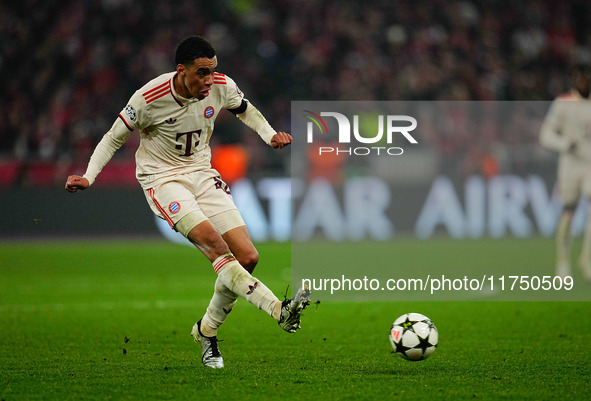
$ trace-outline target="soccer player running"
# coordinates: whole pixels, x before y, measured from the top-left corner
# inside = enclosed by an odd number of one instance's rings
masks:
[[[191,36],[183,40],[177,47],[175,57],[176,70],[157,77],[135,92],[114,123],[96,147],[83,176],[68,176],[65,187],[70,193],[89,187],[117,149],[123,145],[132,131],[138,129],[141,139],[136,155],[136,174],[151,209],[159,217],[166,220],[171,228],[181,233],[210,260],[217,275],[213,296],[202,319],[195,323],[191,334],[201,344],[203,365],[213,368],[221,368],[225,365],[217,344],[217,330],[223,324],[239,296],[271,315],[286,332],[294,333],[299,327],[301,312],[309,303],[309,291],[301,288],[292,299],[281,301],[259,280],[251,275],[260,258],[243,220],[232,199],[228,186],[210,165],[211,153],[209,141],[213,131],[215,119],[223,109],[227,109],[258,134],[272,148],[279,149],[289,145],[293,139],[288,133],[275,131],[259,111],[247,100],[231,78],[216,71],[217,63],[215,50],[208,41],[198,36]]]
[[[557,256],[556,261],[556,274],[563,277],[571,275],[570,261],[571,223],[581,194],[591,199],[591,103],[589,99],[590,89],[590,75],[587,67],[579,65],[572,68],[569,77],[572,83],[572,88],[568,93],[558,96],[551,106],[542,126],[540,136],[541,144],[550,149],[560,152],[558,171],[558,189],[564,205],[556,233]],[[583,238],[583,245],[579,260],[579,264],[586,280],[591,281],[591,217],[588,217]]]

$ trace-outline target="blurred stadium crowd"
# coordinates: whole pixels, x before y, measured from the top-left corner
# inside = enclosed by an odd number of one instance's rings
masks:
[[[133,92],[154,76],[174,69],[173,54],[175,46],[185,35],[202,34],[217,48],[220,72],[230,75],[276,129],[289,130],[290,100],[550,100],[568,88],[566,72],[573,63],[591,63],[591,4],[587,0],[561,1],[542,0],[522,1],[497,0],[355,1],[319,0],[159,1],[149,0],[55,1],[24,0],[0,3],[0,109],[0,186],[62,183],[68,171],[82,172],[95,145],[110,126]],[[216,122],[215,144],[240,142],[250,156],[249,175],[285,173],[289,161],[279,154],[256,157],[265,145],[228,112]],[[519,138],[503,138],[497,129],[468,142],[450,136],[430,138],[430,145],[448,154],[481,155],[474,147],[486,151],[501,142],[513,146],[537,142],[537,130],[525,130]],[[133,134],[123,150],[118,152],[113,162],[116,170],[118,159],[124,167],[132,163],[139,136]],[[117,171],[112,180],[122,179]]]

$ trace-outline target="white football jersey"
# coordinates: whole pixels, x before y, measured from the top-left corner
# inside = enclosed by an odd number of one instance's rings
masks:
[[[570,163],[591,163],[591,100],[582,98],[575,90],[560,96],[552,103],[552,104],[542,126],[540,139],[543,146],[561,153],[560,159],[562,164],[566,161]],[[570,151],[572,144],[575,148],[574,151]]]
[[[115,124],[111,130],[114,139],[125,142],[131,131],[137,128],[140,132],[141,140],[136,155],[136,174],[139,182],[144,188],[152,186],[172,176],[210,168],[211,152],[209,145],[210,138],[213,132],[215,119],[223,109],[234,109],[240,107],[244,96],[232,79],[221,73],[215,73],[213,84],[208,96],[202,100],[183,98],[175,91],[173,81],[176,72],[170,72],[154,79],[136,91],[119,115],[119,119],[123,122],[125,127],[117,129],[120,124]]]

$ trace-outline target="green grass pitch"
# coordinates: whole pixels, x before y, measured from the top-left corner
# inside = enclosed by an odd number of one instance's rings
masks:
[[[224,400],[437,399],[501,399],[506,400],[591,399],[591,309],[587,302],[324,302],[305,311],[301,332],[291,335],[280,330],[272,319],[241,299],[218,335],[227,368],[217,371],[205,369],[200,363],[200,347],[189,337],[192,324],[204,314],[216,278],[210,265],[197,250],[160,241],[124,241],[14,242],[0,244],[0,400]],[[390,325],[397,316],[412,311],[423,313],[432,319],[440,332],[439,347],[430,359],[419,362],[408,362],[393,354],[387,338]],[[255,274],[279,296],[290,280],[290,244],[258,244],[261,260]],[[552,239],[531,239],[523,244],[549,250],[539,253],[540,263],[549,264],[547,256],[552,254]],[[503,242],[490,240],[490,257],[503,253]],[[421,245],[423,261],[429,253],[429,240]],[[433,253],[433,264],[440,262],[441,254]],[[399,256],[412,263],[412,254]],[[454,242],[454,254],[457,258],[458,243]]]

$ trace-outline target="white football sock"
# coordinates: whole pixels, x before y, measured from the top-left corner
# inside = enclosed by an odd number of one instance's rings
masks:
[[[228,290],[243,298],[260,309],[266,312],[277,320],[279,320],[281,302],[262,282],[251,275],[242,267],[231,253],[227,253],[217,258],[213,263],[214,269],[218,275],[219,280],[226,286]]]
[[[231,311],[237,300],[238,296],[227,288],[223,283],[219,277],[216,279],[214,293],[206,312],[202,319],[201,330],[203,335],[207,337],[212,337],[217,335],[217,330],[224,322]]]
[[[572,214],[567,214],[563,213],[559,221],[556,233],[557,263],[557,267],[566,266],[570,266],[570,254],[571,234],[570,230],[572,219]]]

